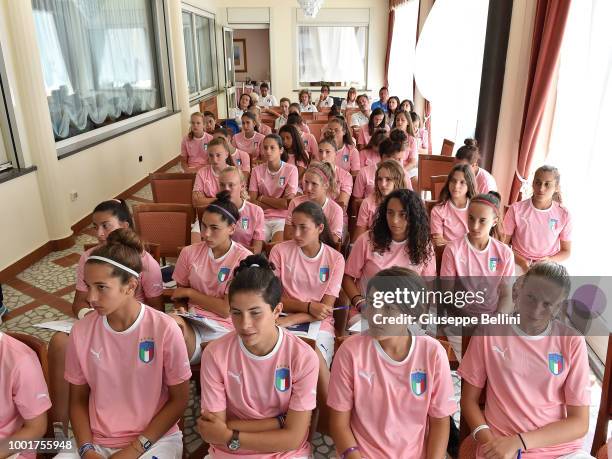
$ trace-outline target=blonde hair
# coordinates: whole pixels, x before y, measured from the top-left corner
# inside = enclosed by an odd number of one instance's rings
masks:
[[[336,186],[336,179],[335,172],[331,164],[327,162],[322,162],[314,161],[309,165],[304,174],[311,173],[322,179],[321,175],[323,175],[327,181],[328,187],[327,195],[331,196],[335,196],[337,191]]]
[[[381,203],[384,198],[380,192],[377,185],[378,179],[379,174],[381,170],[385,169],[389,172],[394,183],[394,190],[403,189],[407,187],[405,180],[405,173],[403,168],[397,161],[393,160],[386,160],[379,163],[375,175],[375,186],[374,193],[375,199],[377,204]]]
[[[195,117],[200,117],[202,120],[202,122],[204,125],[205,119],[204,115],[200,112],[195,112],[191,114],[190,119],[191,120]],[[194,136],[191,126],[190,126],[188,134],[187,134],[189,139],[192,140],[193,140]]]
[[[220,175],[226,173],[234,173],[238,175],[241,186],[241,191],[240,195],[243,200],[248,200],[249,196],[246,187],[241,185],[246,185],[246,181],[242,172],[238,167],[234,166],[229,166],[220,171]]]

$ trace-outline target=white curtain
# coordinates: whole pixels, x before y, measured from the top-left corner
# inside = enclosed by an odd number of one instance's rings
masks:
[[[365,86],[365,56],[367,27],[337,26],[299,26],[298,31],[299,82],[340,82],[344,84],[359,86]]]
[[[572,256],[567,263],[571,275],[612,275],[612,268],[607,230],[612,227],[612,214],[610,210],[610,188],[612,169],[612,150],[610,146],[610,129],[612,125],[612,29],[609,22],[612,17],[612,3],[608,0],[580,0],[572,3],[561,52],[556,106],[549,147],[549,156],[544,162],[557,166],[561,174],[561,189],[564,201],[572,214],[574,225],[572,241]]]
[[[403,4],[395,9],[395,17],[388,75],[390,95],[398,96],[401,100],[408,99],[413,100],[413,75],[415,67],[415,58],[416,36],[418,18],[419,0],[412,0]]]
[[[150,2],[146,0],[108,0],[101,2],[94,0],[33,0],[35,24],[54,135],[58,140],[70,137],[119,119],[139,114],[160,107],[159,84],[156,69],[153,20]]]
[[[189,93],[192,94],[197,92],[197,85],[195,55],[195,46],[193,36],[192,13],[182,12],[183,24],[183,35],[185,47],[186,61],[187,75],[188,79]]]

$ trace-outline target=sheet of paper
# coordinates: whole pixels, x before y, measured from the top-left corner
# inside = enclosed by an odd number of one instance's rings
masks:
[[[68,319],[66,320],[62,320],[45,322],[33,325],[35,326],[33,327],[48,329],[65,333],[70,334],[71,329],[75,322],[75,319]]]
[[[316,341],[318,336],[321,325],[321,321],[315,321],[313,322],[298,324],[285,328],[292,333],[298,336],[302,336]]]
[[[217,339],[227,334],[230,330],[220,325],[215,321],[204,316],[198,315],[194,313],[186,312],[188,313],[179,313],[178,315],[184,318],[188,321],[196,325],[205,329],[204,332],[206,338],[205,341]]]

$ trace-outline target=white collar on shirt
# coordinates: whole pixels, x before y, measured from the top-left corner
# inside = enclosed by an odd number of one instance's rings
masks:
[[[401,365],[406,363],[410,358],[415,346],[417,337],[410,330],[408,331],[411,336],[411,343],[409,351],[406,357],[401,361],[397,361],[391,358],[384,350],[380,344],[379,341],[372,337],[374,345],[376,350],[383,359],[393,365]]]
[[[467,233],[464,237],[467,244],[470,249],[477,253],[483,253],[487,251],[491,245],[492,237],[489,237],[489,239],[485,248],[481,250],[480,250],[473,246],[469,240]]]
[[[299,247],[298,248],[299,253],[301,257],[308,261],[313,261],[317,260],[321,257],[324,250],[324,245],[325,245],[322,241],[320,244],[320,249],[317,254],[313,257],[308,257],[308,256],[304,254],[303,250]]]
[[[132,325],[127,329],[123,331],[117,331],[112,328],[108,322],[107,316],[103,316],[103,324],[106,330],[114,334],[121,335],[128,334],[135,330],[138,326],[144,316],[145,308],[144,304],[140,303],[141,307],[140,311],[136,319]]]
[[[518,336],[528,340],[538,340],[542,339],[551,334],[552,324],[552,320],[551,320],[545,330],[541,334],[537,335],[528,335],[519,327],[517,325],[511,324],[511,326],[514,331]]]
[[[277,353],[281,346],[283,339],[283,332],[282,328],[277,326],[279,333],[276,344],[270,352],[264,356],[260,356],[253,354],[247,349],[243,343],[241,338],[237,334],[237,338],[239,342],[240,347],[247,357],[253,360],[265,360],[271,357]]]
[[[227,252],[218,258],[215,258],[211,248],[208,249],[208,254],[211,259],[217,262],[220,261],[221,261],[226,257],[227,257],[234,247],[235,244],[233,240],[231,240],[230,248],[229,248]]]

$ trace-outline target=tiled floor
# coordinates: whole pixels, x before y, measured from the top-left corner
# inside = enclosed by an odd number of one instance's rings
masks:
[[[74,295],[76,266],[84,245],[97,242],[91,228],[87,228],[77,237],[75,246],[63,251],[53,252],[2,285],[5,302],[10,311],[4,318],[4,323],[0,326],[0,330],[27,333],[48,341],[53,333],[49,330],[34,327],[33,325],[45,321],[67,319],[71,314],[71,306]],[[195,429],[195,419],[199,404],[199,398],[192,383],[192,402],[186,411],[184,431],[188,448],[192,452],[202,443]],[[590,431],[585,443],[586,449],[590,449],[601,392],[600,383],[592,376],[592,401]],[[330,438],[317,435],[313,442],[315,459],[321,459],[335,457],[333,443]],[[127,200],[130,206],[141,203],[152,202],[151,188],[147,185]],[[453,378],[457,399],[460,391],[460,380],[455,374]],[[458,426],[458,412],[455,417]]]

